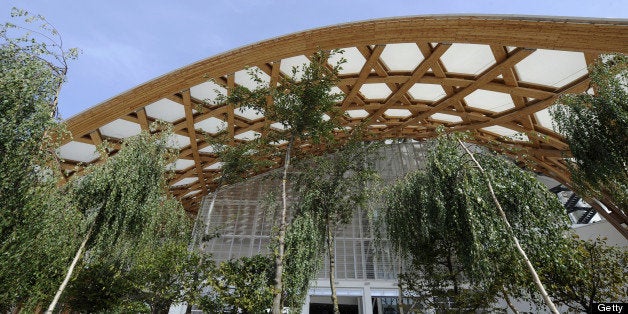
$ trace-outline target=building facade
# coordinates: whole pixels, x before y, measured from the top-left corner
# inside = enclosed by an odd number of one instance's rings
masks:
[[[377,208],[382,206],[381,201],[373,200],[368,204],[369,208],[356,208],[351,223],[343,226],[338,230],[335,241],[335,273],[337,292],[343,313],[398,313],[399,291],[396,278],[402,264],[391,251],[385,240],[378,236],[373,216],[377,214]],[[203,243],[203,248],[218,262],[241,257],[268,253],[273,224],[277,219],[268,210],[265,201],[269,194],[277,191],[281,183],[276,174],[268,173],[218,190],[215,198],[211,195],[206,197],[202,204],[196,229],[197,233],[211,234],[216,233],[221,235]],[[390,183],[421,167],[426,153],[426,144],[414,141],[383,145],[378,152],[373,165],[385,183]],[[330,310],[330,302],[329,262],[324,259],[301,312],[306,313],[325,313]],[[568,211],[571,192],[558,188],[559,183],[543,176],[540,180],[556,192]],[[584,237],[588,237],[587,229],[582,227],[577,230]],[[587,212],[586,204],[578,203],[583,215]],[[521,304],[522,309],[529,309],[529,304]],[[614,232],[611,227],[604,232]],[[575,223],[579,219],[571,217]]]

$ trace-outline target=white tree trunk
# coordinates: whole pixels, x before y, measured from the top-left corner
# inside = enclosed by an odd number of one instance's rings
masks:
[[[326,235],[329,261],[329,275],[330,281],[331,297],[333,308],[334,314],[340,314],[337,294],[335,282],[335,247],[334,236],[332,228],[332,222],[327,218],[327,237]]]
[[[558,310],[550,298],[538,276],[537,272],[522,248],[511,226],[503,209],[494,192],[490,179],[480,164],[466,146],[462,142],[461,140],[458,140],[459,144],[463,147],[466,152],[471,158],[478,168],[485,179],[493,200],[498,209],[499,213],[507,228],[516,246],[517,250],[524,260],[527,267],[534,281],[546,304],[552,313],[559,314]]]
[[[91,234],[92,230],[91,227],[81,244],[78,251],[77,251],[73,260],[68,270],[64,280],[57,291],[53,300],[49,306],[45,313],[48,314],[52,314],[59,300],[71,277],[75,267],[85,249],[86,244]]]
[[[294,141],[294,136],[291,136],[289,142],[286,152],[284,163],[284,167],[282,183],[282,209],[278,234],[278,253],[276,257],[276,266],[275,287],[272,311],[273,314],[281,314],[282,308],[281,304],[282,299],[283,285],[282,279],[285,244],[286,225],[287,217],[287,181],[289,165],[290,165],[291,151]]]

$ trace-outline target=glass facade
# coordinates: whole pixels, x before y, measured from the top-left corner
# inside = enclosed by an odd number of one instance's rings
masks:
[[[218,262],[234,258],[268,252],[275,216],[268,211],[265,200],[273,193],[277,196],[280,182],[276,177],[281,174],[281,170],[251,178],[243,182],[219,189],[215,199],[210,195],[204,199],[199,217],[204,221],[205,228],[197,226],[197,233],[204,229],[206,234],[220,234],[220,236],[209,240],[203,243],[206,252],[213,254],[214,259]],[[367,208],[356,208],[351,224],[340,226],[336,236],[336,279],[341,280],[366,280],[370,279],[395,280],[398,268],[397,261],[384,243],[377,243],[372,218]],[[425,149],[423,143],[410,142],[383,145],[374,158],[374,167],[384,181],[393,181],[409,172],[418,168],[424,159]],[[319,280],[328,278],[329,262],[325,261],[318,274]],[[379,200],[372,200],[369,205],[375,207],[374,214],[376,214],[376,208],[381,205]]]
[[[240,183],[222,188],[214,195],[207,196],[203,201],[195,229],[197,245],[201,244],[206,252],[212,254],[214,259],[219,262],[234,258],[270,253],[268,247],[271,241],[274,224],[278,219],[277,214],[268,210],[268,198],[276,198],[280,195],[281,169],[269,173],[248,179]],[[399,299],[396,278],[401,263],[390,250],[385,240],[378,239],[373,221],[382,205],[382,200],[374,199],[369,202],[368,208],[356,208],[351,224],[340,226],[336,234],[335,244],[337,292],[342,305],[353,311],[354,306],[361,313],[397,313]],[[375,168],[386,185],[421,167],[425,159],[427,144],[416,142],[384,144],[373,158]],[[302,313],[318,313],[329,306],[329,264],[325,257],[315,281],[310,288],[310,292]],[[538,177],[551,191],[557,194],[571,192],[544,177]],[[404,298],[405,308],[413,308],[411,300]],[[201,241],[201,235],[221,234],[219,237],[205,237]],[[569,213],[569,203],[561,199]]]

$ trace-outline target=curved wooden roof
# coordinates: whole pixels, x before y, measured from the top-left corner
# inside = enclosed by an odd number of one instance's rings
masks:
[[[580,93],[590,88],[587,67],[600,54],[611,52],[628,53],[628,20],[584,19],[502,16],[419,16],[366,21],[314,29],[260,42],[205,59],[152,80],[110,99],[67,120],[73,139],[65,142],[59,153],[64,160],[63,166],[68,176],[81,170],[81,165],[98,162],[94,147],[106,139],[113,144],[146,128],[151,121],[160,119],[173,123],[176,134],[171,143],[180,150],[179,159],[172,165],[177,174],[171,181],[172,191],[190,211],[195,211],[203,195],[213,188],[213,180],[217,175],[218,165],[203,138],[225,128],[239,141],[247,140],[263,127],[274,123],[252,112],[242,112],[230,106],[213,105],[214,90],[239,84],[251,85],[244,70],[252,65],[261,69],[272,85],[282,75],[287,75],[290,67],[307,61],[307,57],[319,49],[344,48],[347,61],[337,87],[346,96],[338,105],[347,113],[346,126],[369,120],[371,136],[382,139],[395,138],[422,139],[432,137],[437,126],[442,124],[451,130],[471,130],[476,132],[479,142],[507,150],[513,147],[520,148],[538,163],[538,171],[567,184],[570,180],[561,158],[569,151],[562,137],[553,130],[547,110],[562,93]]]

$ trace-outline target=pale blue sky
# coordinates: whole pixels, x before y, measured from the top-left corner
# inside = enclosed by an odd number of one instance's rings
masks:
[[[249,0],[109,0],[105,1],[77,0],[0,0],[0,22],[9,21],[11,8],[15,6],[45,16],[60,32],[67,47],[79,47],[82,51],[81,57],[70,64],[68,80],[61,93],[59,106],[62,117],[67,118],[142,83],[198,60],[255,42],[299,31],[341,23],[388,17],[433,14],[500,14],[628,18],[628,0],[446,0],[379,0],[369,1],[327,0],[300,1],[292,0]]]

